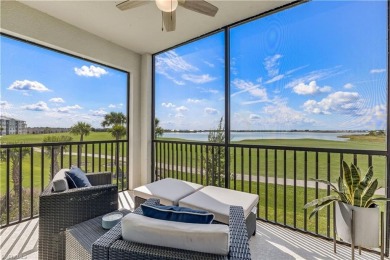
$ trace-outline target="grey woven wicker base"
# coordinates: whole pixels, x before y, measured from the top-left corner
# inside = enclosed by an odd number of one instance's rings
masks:
[[[109,231],[102,228],[102,215],[84,222],[75,225],[69,228],[65,231],[66,247],[66,259],[72,260],[77,259],[87,260],[92,259],[92,244],[104,234]],[[125,209],[118,210],[123,213],[123,216],[131,212]]]

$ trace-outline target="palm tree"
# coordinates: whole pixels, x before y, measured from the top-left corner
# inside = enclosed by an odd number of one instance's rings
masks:
[[[13,187],[15,194],[19,194],[21,188],[20,171],[19,173],[20,168],[20,164],[24,157],[30,154],[30,148],[26,147],[22,147],[21,149],[17,147],[13,148],[8,148],[9,152],[10,167],[12,175]],[[0,160],[4,161],[7,160],[7,149],[1,149],[0,152]],[[18,143],[13,143],[16,144]]]
[[[122,125],[126,124],[126,116],[121,112],[110,112],[110,113],[105,115],[104,120],[101,124],[104,128],[105,127],[116,125]]]
[[[162,137],[164,133],[164,132],[163,128],[159,126],[160,121],[159,120],[158,118],[155,118],[154,121],[155,137]]]
[[[83,122],[78,122],[70,128],[70,133],[76,135],[80,135],[80,142],[83,142],[83,137],[89,135],[91,131],[91,127],[92,128],[90,124]],[[78,167],[81,161],[81,157],[82,145],[78,145]]]
[[[57,146],[49,146],[45,151],[46,157],[47,155],[50,159],[51,157],[53,167],[52,172],[52,176],[60,170],[60,166],[59,164],[58,157],[61,151],[61,146],[63,145],[59,145]],[[63,143],[72,141],[73,138],[70,136],[45,136],[43,140],[43,142],[48,143]],[[63,151],[67,151],[68,150],[68,146],[64,146]]]
[[[114,125],[109,131],[112,135],[112,136],[116,138],[116,140],[118,140],[122,138],[124,135],[125,137],[127,133],[126,132],[126,128],[124,126],[120,125]]]
[[[83,142],[83,137],[89,135],[91,131],[91,127],[92,128],[90,124],[83,122],[77,122],[76,124],[71,127],[69,132],[72,134],[76,135],[80,135],[80,142]]]
[[[109,131],[113,137],[117,140],[121,139],[124,136],[126,136],[127,132],[125,127],[121,125],[117,124],[118,125],[114,125],[111,129],[110,127]],[[119,155],[118,151],[119,147],[119,142],[116,144],[117,148],[115,154],[114,164],[116,165],[117,169],[117,173],[120,174],[122,174],[122,169],[120,168],[119,159]],[[116,175],[116,173],[112,173],[115,175]],[[112,149],[114,149],[113,147],[112,145]],[[121,175],[117,176],[119,177]]]

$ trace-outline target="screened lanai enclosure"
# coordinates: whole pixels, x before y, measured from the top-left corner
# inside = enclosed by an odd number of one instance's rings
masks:
[[[140,6],[133,10],[121,11],[115,6],[121,1],[77,2],[61,1],[1,1],[1,105],[0,190],[2,253],[4,259],[38,258],[39,197],[58,171],[76,166],[86,173],[110,172],[112,184],[118,187],[118,207],[134,210],[133,189],[147,183],[170,178],[257,194],[260,200],[256,208],[257,234],[249,240],[252,259],[344,259],[350,257],[350,245],[336,236],[339,249],[338,254],[333,254],[334,225],[335,215],[333,204],[324,206],[317,214],[311,216],[312,208],[304,209],[304,204],[334,194],[331,184],[337,186],[337,178],[345,175],[343,162],[356,165],[363,175],[371,168],[378,185],[373,196],[390,198],[388,63],[389,1],[318,1],[210,1],[218,10],[214,18],[190,11],[179,4],[176,14],[176,31],[161,31],[161,12],[152,4]],[[385,256],[389,256],[390,227],[390,202],[377,201],[383,216],[383,232],[380,237]],[[378,259],[381,249],[379,245],[354,256],[358,259]]]

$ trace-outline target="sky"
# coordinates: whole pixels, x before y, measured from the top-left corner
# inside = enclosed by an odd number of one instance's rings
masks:
[[[101,128],[101,123],[105,114],[113,111],[127,114],[127,73],[71,56],[26,43],[4,36],[0,36],[1,52],[1,96],[0,100],[1,110],[1,115],[26,121],[28,127],[69,127],[80,121],[89,123],[96,128]]]
[[[387,48],[387,1],[312,1],[230,29],[230,78],[231,130],[382,130],[386,128],[386,103],[388,79]],[[224,32],[219,33],[162,53],[155,57],[155,111],[162,127],[166,129],[194,130],[215,129],[219,121],[224,115],[225,91]]]

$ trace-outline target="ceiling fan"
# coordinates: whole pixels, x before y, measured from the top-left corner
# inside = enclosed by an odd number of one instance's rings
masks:
[[[176,27],[176,9],[179,5],[189,10],[197,12],[206,15],[214,17],[218,11],[217,7],[206,1],[202,0],[154,0],[157,6],[162,12],[162,19],[164,27],[167,32],[174,31]],[[118,9],[122,10],[122,11],[135,8],[152,2],[152,0],[127,0],[123,2],[116,5]]]

